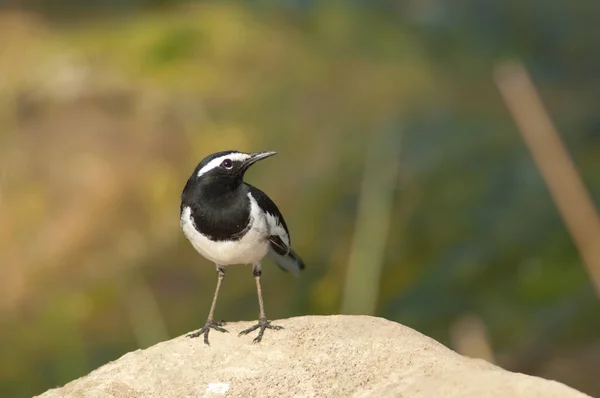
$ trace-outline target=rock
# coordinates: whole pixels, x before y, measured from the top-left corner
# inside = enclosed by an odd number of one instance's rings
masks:
[[[190,339],[182,336],[155,345],[147,349],[131,352],[60,388],[47,391],[40,397],[99,397],[132,398],[160,397],[164,398],[187,397],[471,397],[558,397],[563,398],[588,396],[557,382],[506,371],[485,361],[464,357],[412,329],[381,318],[365,316],[309,316],[279,320],[272,323],[285,327],[280,331],[266,330],[262,343],[252,344],[255,334],[238,337],[236,333],[250,326],[251,321],[226,324],[229,334],[210,331],[210,347],[204,344],[202,338]]]

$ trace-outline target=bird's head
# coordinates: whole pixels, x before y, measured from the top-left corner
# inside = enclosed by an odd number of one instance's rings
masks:
[[[249,167],[258,161],[277,154],[272,151],[267,151],[252,153],[245,153],[233,150],[229,150],[211,154],[203,159],[198,165],[189,179],[188,184],[201,185],[205,186],[207,185],[227,187],[233,188],[242,183],[245,172],[250,168]]]

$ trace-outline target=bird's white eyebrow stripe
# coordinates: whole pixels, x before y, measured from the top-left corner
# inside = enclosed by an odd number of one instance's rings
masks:
[[[209,162],[203,167],[198,171],[197,176],[198,177],[217,167],[221,164],[224,159],[230,159],[233,161],[242,161],[248,159],[250,155],[242,153],[232,153],[230,154],[221,156],[214,159]]]

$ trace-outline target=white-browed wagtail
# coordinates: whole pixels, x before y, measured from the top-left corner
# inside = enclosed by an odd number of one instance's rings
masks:
[[[260,342],[266,329],[280,330],[282,327],[269,324],[265,314],[260,281],[261,273],[261,261],[266,256],[272,258],[282,269],[297,274],[304,268],[304,264],[297,254],[291,249],[289,232],[283,217],[276,205],[264,192],[243,181],[244,175],[250,166],[258,161],[276,154],[276,152],[243,153],[237,151],[229,150],[209,155],[199,163],[185,185],[181,196],[180,219],[183,232],[196,250],[203,256],[216,264],[218,279],[210,311],[205,325],[199,331],[186,335],[190,337],[204,336],[204,343],[209,344],[208,335],[211,328],[225,333],[222,322],[214,322],[214,310],[221,285],[227,266],[235,264],[251,264],[256,283],[260,312],[258,323],[240,333],[242,335],[260,329],[254,342]]]

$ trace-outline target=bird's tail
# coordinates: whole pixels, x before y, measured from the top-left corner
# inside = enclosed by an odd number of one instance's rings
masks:
[[[269,249],[269,257],[273,259],[282,270],[293,273],[295,275],[299,275],[300,271],[304,269],[305,265],[301,258],[292,250],[290,249],[286,255],[281,255],[276,253],[273,249]]]

